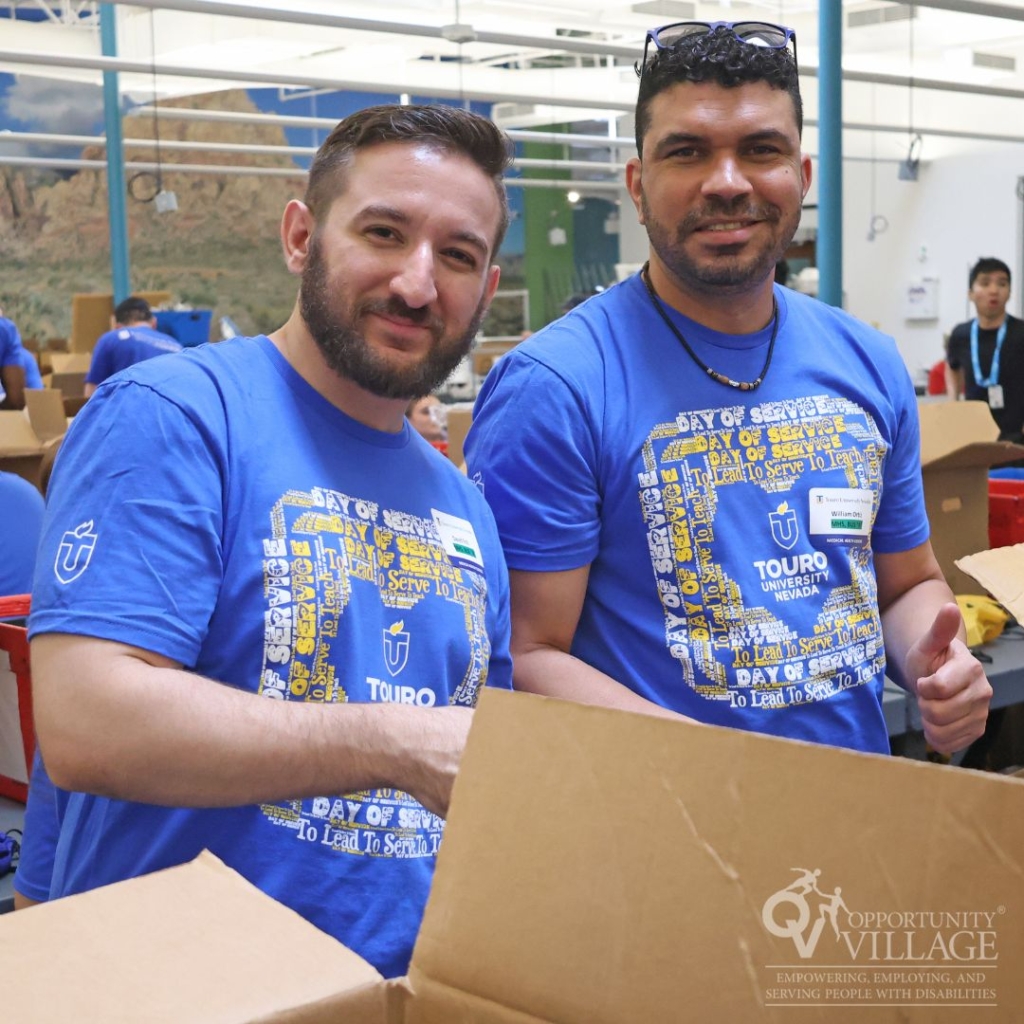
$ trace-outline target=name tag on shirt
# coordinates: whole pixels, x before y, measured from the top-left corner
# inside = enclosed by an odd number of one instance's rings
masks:
[[[438,531],[442,545],[452,564],[478,573],[482,572],[483,566],[482,553],[472,525],[469,521],[432,508],[433,520]]]
[[[873,491],[865,489],[835,488],[811,488],[809,495],[809,534],[841,536],[867,536],[870,532],[872,521]]]

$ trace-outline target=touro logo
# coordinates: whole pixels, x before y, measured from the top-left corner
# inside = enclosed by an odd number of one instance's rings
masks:
[[[397,676],[406,666],[408,659],[410,644],[410,634],[404,630],[404,621],[398,621],[383,631],[383,641],[385,665],[392,677]]]
[[[55,576],[63,584],[69,584],[82,575],[89,565],[98,537],[93,531],[93,521],[89,520],[64,533],[59,545],[54,565]]]

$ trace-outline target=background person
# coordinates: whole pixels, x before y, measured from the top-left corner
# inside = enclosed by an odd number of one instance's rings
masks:
[[[436,395],[430,394],[413,400],[407,408],[406,415],[414,429],[430,442],[444,442],[447,438],[446,415],[446,407]]]
[[[237,338],[134,366],[102,385],[69,428],[54,470],[29,626],[38,739],[54,784],[62,823],[49,896],[58,897],[189,860],[207,848],[258,886],[355,950],[387,976],[404,972],[419,925],[455,774],[481,686],[510,684],[507,578],[493,521],[478,490],[412,430],[403,415],[410,399],[439,385],[468,351],[500,277],[493,260],[509,220],[503,177],[512,153],[510,141],[490,121],[454,107],[383,106],[365,109],[340,122],[313,159],[304,201],[287,204],[281,226],[286,265],[302,280],[290,319],[269,337]]]
[[[750,22],[714,27],[698,21],[649,32],[636,110],[637,156],[628,161],[626,182],[651,244],[646,269],[578,307],[507,354],[483,383],[467,445],[467,465],[495,512],[511,576],[515,686],[588,703],[664,714],[867,751],[890,752],[881,699],[885,672],[916,696],[929,742],[943,751],[965,747],[983,730],[991,688],[963,641],[962,619],[928,543],[914,388],[893,342],[836,308],[774,284],[774,270],[796,231],[812,168],[800,145],[802,117],[793,35],[783,27]]]
[[[115,373],[135,364],[158,356],[182,351],[183,347],[177,340],[156,329],[156,318],[147,302],[140,297],[132,296],[119,303],[115,310],[113,329],[100,336],[94,348],[84,387],[84,395],[88,399],[100,384]]]
[[[956,325],[950,335],[947,353],[947,394],[952,398],[986,401],[1000,432],[1000,439],[1021,443],[1024,439],[1024,322],[1005,312],[1011,290],[1011,277],[1009,267],[999,259],[988,257],[979,260],[970,270],[968,295],[977,312],[975,319]]]
[[[0,409],[23,409],[24,405],[25,372],[23,358],[23,349],[19,331],[13,321],[3,316],[0,309],[0,392]]]

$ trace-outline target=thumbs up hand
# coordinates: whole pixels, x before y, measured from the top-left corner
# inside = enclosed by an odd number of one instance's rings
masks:
[[[957,635],[962,622],[959,607],[951,602],[941,607],[927,632],[906,653],[905,675],[910,691],[915,694],[921,714],[925,738],[933,748],[943,753],[950,753],[964,748],[983,734],[993,691],[980,664]]]

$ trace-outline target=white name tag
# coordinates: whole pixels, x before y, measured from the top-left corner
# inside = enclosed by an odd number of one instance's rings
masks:
[[[432,508],[432,516],[443,546],[452,564],[480,572],[483,568],[482,553],[472,525],[469,521]]]
[[[1003,389],[1001,385],[988,386],[988,403],[991,409],[1000,410],[1004,408],[1004,402]]]
[[[812,488],[809,495],[809,530],[811,534],[828,535],[866,536],[870,533],[872,522],[873,491],[865,489],[829,488]]]

